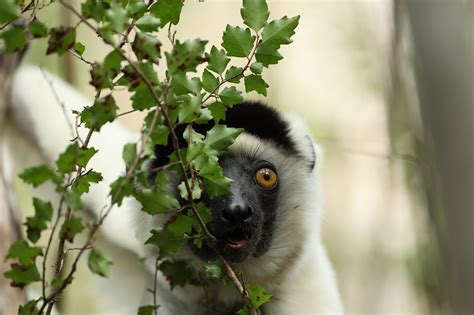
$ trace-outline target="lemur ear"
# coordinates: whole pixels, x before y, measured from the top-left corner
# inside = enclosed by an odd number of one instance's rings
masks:
[[[313,140],[310,134],[309,129],[303,119],[299,115],[292,113],[288,113],[284,115],[290,127],[289,128],[290,135],[296,145],[296,148],[304,161],[308,165],[308,169],[311,173],[314,170],[317,162],[320,150],[317,144]]]

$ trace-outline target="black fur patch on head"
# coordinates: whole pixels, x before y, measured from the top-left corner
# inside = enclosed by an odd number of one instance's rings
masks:
[[[297,155],[298,153],[296,146],[289,134],[289,125],[276,110],[260,102],[246,102],[238,104],[227,110],[225,119],[221,122],[229,127],[238,128],[244,128],[246,132],[258,138],[271,141],[283,150],[290,154]],[[155,147],[155,154],[156,158],[152,163],[151,168],[159,167],[169,163],[169,156],[173,151],[172,141],[168,138],[168,146],[162,146],[160,145]],[[175,132],[178,138],[180,148],[186,148],[187,142],[183,139],[182,135],[187,125],[183,124],[176,127]],[[204,134],[214,126],[214,122],[211,121],[207,124],[193,124],[194,131]]]

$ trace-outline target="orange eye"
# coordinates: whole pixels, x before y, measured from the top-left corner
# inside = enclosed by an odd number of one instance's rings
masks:
[[[261,168],[256,172],[256,176],[255,178],[257,183],[262,187],[266,189],[270,189],[276,186],[276,185],[278,181],[278,177],[276,173],[272,169],[268,168]]]

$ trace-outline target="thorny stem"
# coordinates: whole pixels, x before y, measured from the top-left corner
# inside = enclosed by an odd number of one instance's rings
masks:
[[[159,111],[162,114],[165,125],[169,128],[172,141],[173,148],[177,156],[179,163],[180,172],[184,178],[185,187],[188,194],[189,204],[202,229],[207,237],[215,244],[216,240],[215,236],[210,233],[206,225],[200,215],[192,198],[192,191],[188,181],[188,175],[186,171],[184,161],[181,156],[178,139],[168,115],[166,106],[162,102],[149,79],[145,76],[131,59],[122,51],[120,47],[111,42],[107,38],[102,38],[105,43],[113,47],[128,63],[140,77],[148,88],[157,104],[158,110],[156,110],[152,122],[146,135],[142,139],[142,146],[127,174],[126,178],[129,180],[138,164],[139,157],[143,152],[145,144],[156,124]],[[226,271],[229,276],[243,298],[245,304],[251,311],[252,315],[260,313],[252,307],[249,297],[244,287],[238,278],[230,265],[222,255],[219,255],[226,267]],[[77,267],[77,263],[84,250],[81,250],[78,254],[69,273],[60,287],[48,297],[49,301],[62,291],[72,279],[72,276]],[[98,34],[98,30],[70,5],[63,0],[58,0],[62,5],[71,11],[90,28]],[[88,246],[94,235],[97,230],[109,213],[114,203],[112,197],[112,203],[105,213],[93,227],[85,246]],[[252,57],[250,59],[242,72],[235,76],[236,77],[243,74],[250,64]],[[121,194],[122,186],[117,190],[117,195]],[[223,80],[219,86],[231,79]],[[254,56],[256,50],[255,46],[252,56]],[[166,90],[161,94],[166,96]],[[170,37],[172,41],[175,38]]]

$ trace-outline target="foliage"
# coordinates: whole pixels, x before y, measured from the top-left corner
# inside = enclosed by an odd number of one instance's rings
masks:
[[[88,265],[92,272],[105,277],[110,275],[109,267],[112,262],[102,250],[94,248],[94,235],[115,205],[120,206],[124,198],[133,197],[141,204],[142,210],[150,215],[167,215],[168,221],[162,226],[150,231],[151,236],[145,243],[159,246],[159,262],[156,267],[168,278],[172,287],[192,281],[192,269],[183,261],[174,262],[168,258],[190,240],[200,247],[204,239],[211,242],[215,240],[205,226],[211,217],[209,209],[200,201],[203,191],[210,196],[230,193],[231,180],[225,177],[219,162],[219,153],[226,150],[243,130],[222,125],[227,109],[243,101],[242,93],[236,85],[243,79],[246,92],[254,91],[266,97],[268,85],[262,77],[262,70],[281,61],[280,47],[290,42],[300,17],[286,17],[268,22],[269,12],[266,0],[244,0],[241,12],[244,26],[227,25],[223,33],[221,47],[207,47],[209,42],[199,39],[176,40],[173,26],[179,23],[184,2],[180,0],[83,0],[79,12],[65,0],[36,1],[0,0],[0,39],[6,53],[19,52],[30,40],[47,39],[47,54],[71,54],[90,65],[90,84],[96,89],[96,97],[91,105],[76,113],[78,122],[89,130],[85,138],[78,134],[58,157],[54,167],[42,165],[26,169],[19,176],[26,183],[36,187],[51,181],[61,198],[58,205],[34,197],[35,215],[26,219],[27,240],[21,240],[12,245],[7,258],[13,261],[12,268],[4,275],[12,280],[12,285],[22,287],[36,281],[42,281],[42,297],[38,300],[32,300],[20,308],[20,314],[49,313],[58,298],[72,281],[80,257],[89,249]],[[139,142],[127,144],[123,150],[123,159],[127,169],[126,174],[116,179],[110,187],[110,200],[97,220],[84,223],[80,213],[84,207],[81,197],[103,179],[100,170],[92,170],[87,166],[98,150],[89,146],[89,141],[105,124],[112,123],[120,116],[113,91],[120,86],[127,88],[131,94],[132,111],[147,111]],[[243,285],[225,260],[221,256],[220,261],[206,265],[204,272],[211,279],[222,279],[233,283],[241,292],[244,308],[238,312],[256,314],[261,306],[270,300],[271,295],[258,285]],[[76,39],[78,27],[89,27],[113,50],[103,60],[91,62],[84,59],[83,54],[87,47]],[[73,27],[62,25],[49,28],[35,14],[45,5],[58,5],[72,12],[80,22]],[[151,186],[142,170],[143,162],[154,158],[154,146],[172,144],[174,149],[170,163],[157,173],[155,181]],[[72,267],[63,264],[68,248],[67,242],[73,242],[76,235],[87,232],[86,241],[72,259]],[[55,264],[58,268],[53,275],[46,274],[45,264],[50,251],[51,241],[54,237],[59,239],[59,252]],[[178,172],[184,180],[177,185],[181,201],[168,194],[168,172]],[[38,241],[43,232],[50,228],[48,246],[44,249],[28,245]],[[216,124],[205,135],[197,132],[192,126],[212,121]],[[186,125],[184,136],[188,146],[179,147],[178,136],[175,132],[177,125]],[[140,307],[137,314],[151,314],[157,310],[158,304]],[[154,65],[165,63],[168,70],[163,78],[158,77]],[[171,51],[162,51],[161,35],[167,36],[172,45]],[[246,64],[242,67],[231,65],[235,59],[243,59]],[[38,271],[36,259],[42,255],[43,272]],[[139,182],[144,189],[134,189],[133,182]],[[57,210],[53,220],[53,208]]]

